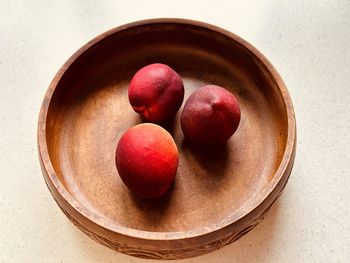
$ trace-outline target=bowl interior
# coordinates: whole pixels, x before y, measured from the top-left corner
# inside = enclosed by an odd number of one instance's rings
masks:
[[[281,93],[272,76],[261,62],[241,44],[217,32],[195,26],[169,23],[144,25],[119,31],[100,40],[79,56],[64,73],[57,85],[50,102],[46,125],[46,137],[50,159],[57,176],[65,188],[82,206],[111,223],[133,229],[157,232],[166,232],[189,231],[217,224],[228,218],[234,219],[251,208],[251,204],[255,203],[260,193],[270,189],[286,148],[287,128],[287,114]],[[142,121],[129,105],[127,93],[128,85],[134,73],[143,66],[156,62],[165,63],[173,68],[182,76],[185,87],[185,100],[193,90],[205,84],[215,84],[225,87],[237,97],[241,105],[242,117],[239,128],[224,148],[204,151],[190,147],[184,139],[179,122],[182,107],[174,120],[166,127],[174,137],[180,153],[179,165],[176,180],[170,191],[163,198],[156,200],[143,200],[130,193],[119,178],[115,163],[115,149],[121,135],[130,127]]]

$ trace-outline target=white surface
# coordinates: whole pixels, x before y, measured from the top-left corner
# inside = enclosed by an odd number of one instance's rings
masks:
[[[116,253],[92,241],[73,226],[58,208],[45,185],[40,172],[36,146],[36,130],[38,111],[45,92],[51,80],[60,67],[73,52],[98,34],[124,23],[147,18],[162,17],[180,17],[201,20],[223,27],[243,37],[265,54],[278,70],[287,84],[296,110],[298,133],[297,157],[292,176],[282,196],[261,224],[237,242],[211,254],[181,262],[350,262],[350,176],[349,171],[350,149],[350,1],[235,1],[84,1],[1,1],[0,3],[0,171],[0,262],[148,262],[139,259]]]

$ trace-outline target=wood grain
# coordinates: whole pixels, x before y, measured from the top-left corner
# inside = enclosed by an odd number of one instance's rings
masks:
[[[260,221],[281,192],[289,177],[294,160],[296,131],[293,107],[285,85],[275,69],[255,48],[235,35],[217,27],[194,21],[175,19],[158,19],[137,22],[116,28],[99,36],[84,46],[71,57],[56,75],[45,96],[39,117],[38,132],[39,155],[45,180],[55,200],[70,220],[81,230],[95,240],[117,251],[138,257],[167,259],[186,258],[210,252],[234,241],[254,227]],[[215,84],[227,88],[239,99],[242,111],[242,120],[237,131],[224,148],[205,151],[188,146],[179,127],[179,115],[165,126],[173,136],[179,149],[180,161],[175,184],[163,199],[149,201],[133,196],[121,182],[114,163],[114,151],[121,134],[129,127],[142,121],[130,107],[127,96],[127,88],[132,75],[141,67],[155,61],[170,65],[182,76],[185,86],[185,99],[197,88],[205,84]]]

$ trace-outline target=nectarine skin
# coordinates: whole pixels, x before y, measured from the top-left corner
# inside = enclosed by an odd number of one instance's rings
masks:
[[[134,110],[142,116],[145,121],[156,123],[163,123],[174,117],[182,104],[184,96],[184,88],[182,80],[178,73],[165,64],[155,63],[156,64],[151,64],[142,68],[136,73],[132,79],[128,90],[129,100]]]
[[[216,146],[225,144],[228,139],[232,136],[237,129],[241,118],[241,113],[239,104],[235,96],[225,89],[219,86],[213,85],[206,85],[194,91],[186,102],[181,117],[181,127],[187,141],[198,146]]]
[[[157,125],[149,123],[144,123],[129,128],[122,136],[118,144],[115,157],[117,169],[120,176],[125,185],[133,192],[142,197],[154,198],[163,195],[169,188],[173,182],[176,174],[178,163],[178,152],[177,147],[171,135],[164,129]]]

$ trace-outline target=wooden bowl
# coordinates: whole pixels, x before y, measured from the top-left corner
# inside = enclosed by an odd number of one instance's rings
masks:
[[[43,174],[48,187],[60,208],[75,225],[94,240],[117,251],[142,258],[175,259],[197,256],[220,248],[236,240],[258,224],[281,192],[287,181],[291,171],[295,155],[296,126],[292,103],[282,79],[266,58],[251,45],[234,34],[214,26],[199,22],[179,19],[153,19],[120,26],[100,35],[82,47],[61,68],[50,85],[43,101],[38,123],[38,145]],[[120,137],[125,130],[142,121],[129,105],[127,93],[128,85],[134,73],[143,66],[156,62],[168,64],[182,76],[185,87],[185,99],[198,87],[210,83],[225,87],[239,99],[242,115],[240,126],[225,148],[207,151],[202,151],[189,147],[184,140],[179,122],[180,110],[174,121],[167,127],[175,138],[180,154],[178,171],[174,185],[164,198],[156,200],[143,200],[131,194],[119,178],[115,165],[115,148]]]

